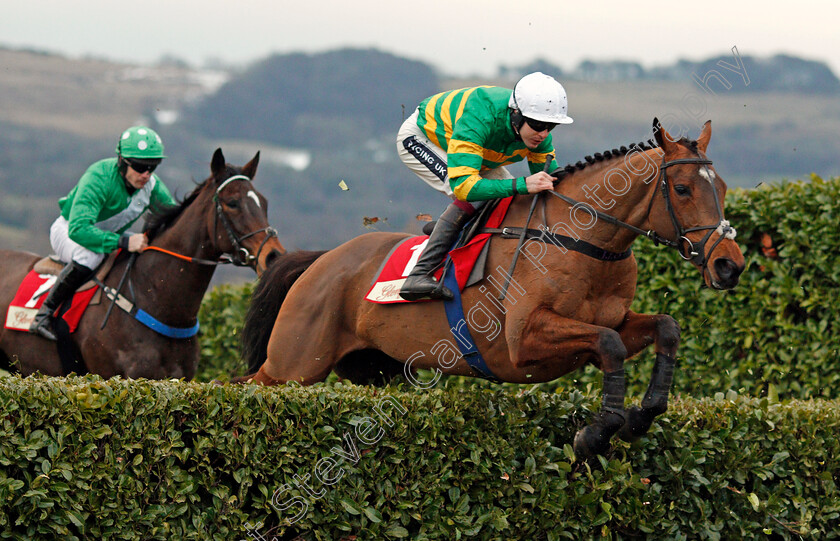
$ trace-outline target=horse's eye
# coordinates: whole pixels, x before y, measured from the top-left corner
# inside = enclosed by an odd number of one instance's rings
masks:
[[[677,194],[682,196],[686,196],[691,194],[691,191],[689,187],[685,185],[675,185],[674,189]]]
[[[238,199],[233,199],[235,200],[230,200],[225,202],[228,207],[234,209],[235,209],[239,208],[240,204]]]

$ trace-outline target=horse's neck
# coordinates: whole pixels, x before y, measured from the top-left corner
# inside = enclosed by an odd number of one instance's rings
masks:
[[[658,156],[653,149],[644,153],[640,152],[592,164],[565,177],[558,183],[556,191],[583,204],[576,209],[558,198],[547,195],[546,217],[547,227],[555,229],[558,234],[569,235],[564,229],[595,245],[616,252],[621,252],[629,248],[637,234],[631,231],[598,218],[588,211],[585,205],[635,227],[644,228],[648,220],[647,215],[650,202],[656,188],[656,183]]]
[[[170,314],[174,317],[195,318],[216,267],[187,261],[168,254],[150,250],[137,260],[136,270],[131,274],[137,287],[136,295],[145,297],[161,313]],[[151,244],[156,247],[185,257],[216,261],[219,255],[215,253],[215,244],[207,233],[205,216],[195,210],[204,206],[196,201],[188,208],[165,230],[159,233]]]

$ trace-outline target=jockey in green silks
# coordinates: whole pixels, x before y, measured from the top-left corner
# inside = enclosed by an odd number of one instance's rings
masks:
[[[60,260],[66,264],[30,326],[30,331],[50,340],[56,339],[53,327],[54,314],[64,301],[70,298],[79,286],[88,280],[107,254],[119,248],[124,248],[132,252],[139,252],[147,247],[146,235],[139,233],[133,234],[127,231],[148,208],[177,204],[166,186],[153,172],[165,157],[163,142],[155,130],[142,126],[134,126],[123,132],[116,147],[117,157],[104,159],[91,165],[68,195],[59,200],[60,215],[52,225],[50,231],[51,246]]]
[[[557,169],[557,162],[545,163],[554,150],[550,131],[558,124],[570,124],[574,120],[567,115],[567,95],[562,85],[553,78],[538,71],[522,77],[512,90],[493,86],[481,86],[443,92],[425,99],[403,124],[397,136],[398,154],[408,168],[433,188],[454,199],[437,221],[423,252],[401,288],[400,296],[408,301],[429,298],[452,299],[452,292],[434,279],[433,273],[456,239],[461,229],[485,201],[520,194],[535,193],[553,188],[554,177],[543,171]],[[514,178],[505,166],[523,160],[528,160],[530,175]]]

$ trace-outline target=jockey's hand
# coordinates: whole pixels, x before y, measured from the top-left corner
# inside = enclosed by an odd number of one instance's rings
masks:
[[[536,193],[553,188],[555,178],[546,172],[539,172],[525,178],[528,193]]]
[[[140,233],[130,235],[128,242],[128,250],[131,252],[140,252],[145,249],[148,245],[147,235]]]

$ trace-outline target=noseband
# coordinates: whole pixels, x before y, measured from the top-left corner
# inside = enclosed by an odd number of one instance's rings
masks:
[[[233,255],[230,258],[231,263],[237,266],[251,266],[257,262],[263,248],[270,238],[277,236],[277,231],[273,228],[269,226],[257,230],[244,235],[240,237],[236,233],[230,220],[223,210],[219,196],[220,191],[234,180],[252,181],[249,177],[242,175],[236,175],[227,179],[217,188],[213,198],[215,205],[216,218],[214,221],[214,227],[213,238],[216,239],[216,223],[220,221],[234,247]],[[242,245],[243,241],[253,236],[265,232],[266,235],[259,247],[256,255],[252,255],[246,247]]]

